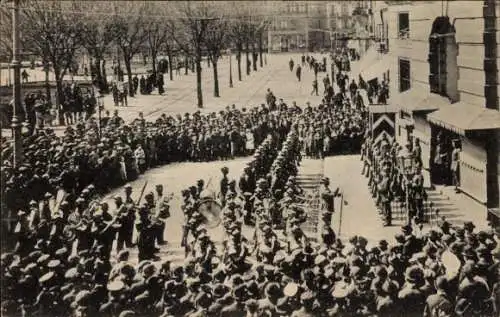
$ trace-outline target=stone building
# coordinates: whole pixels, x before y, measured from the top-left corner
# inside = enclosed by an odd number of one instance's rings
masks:
[[[382,18],[375,31],[386,37],[382,42],[391,62],[385,60],[392,78],[390,82],[391,99],[390,104],[398,108],[395,137],[401,143],[414,142],[418,139],[422,148],[423,164],[429,183],[451,185],[452,179],[450,171],[452,144],[457,144],[461,149],[459,168],[459,187],[462,192],[487,207],[492,218],[498,217],[499,198],[500,164],[499,154],[500,142],[500,118],[498,94],[498,52],[500,40],[497,28],[500,6],[495,0],[480,1],[400,1],[386,2],[386,7],[380,10]]]

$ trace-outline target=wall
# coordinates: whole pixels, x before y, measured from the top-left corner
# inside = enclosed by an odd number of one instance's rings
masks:
[[[486,203],[487,199],[486,184],[486,152],[483,145],[477,141],[466,137],[461,137],[462,145],[462,149],[460,165],[460,170],[461,188],[466,192],[481,202]]]

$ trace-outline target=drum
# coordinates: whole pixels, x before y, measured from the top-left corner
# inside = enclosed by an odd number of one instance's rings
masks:
[[[206,218],[204,224],[209,228],[215,228],[221,223],[221,219],[220,215],[222,208],[212,197],[206,197],[199,200],[198,212]]]

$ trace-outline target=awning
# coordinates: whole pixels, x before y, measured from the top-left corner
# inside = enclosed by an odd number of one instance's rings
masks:
[[[389,54],[378,54],[371,64],[365,69],[361,70],[361,75],[365,81],[368,81],[375,78],[379,78],[381,82],[384,73],[388,71],[390,67],[391,57]]]
[[[500,129],[500,111],[492,109],[490,109],[461,102],[458,102],[448,107],[444,107],[428,115],[427,118],[430,122],[460,134],[465,134],[466,131],[479,130]]]
[[[427,93],[422,96],[421,99],[415,102],[407,102],[401,107],[405,112],[410,113],[417,111],[432,111],[440,109],[443,107],[450,106],[452,102],[448,98],[437,94],[431,93]]]
[[[389,99],[389,102],[394,105],[400,107],[401,110],[409,114],[419,111],[434,111],[439,109],[442,107],[451,105],[451,103],[447,97],[444,97],[437,94],[431,93],[425,90],[413,88],[402,93],[395,95]]]

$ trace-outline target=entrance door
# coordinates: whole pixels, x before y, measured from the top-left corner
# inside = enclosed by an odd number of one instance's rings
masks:
[[[432,125],[431,128],[431,160],[430,164],[431,172],[431,183],[438,185],[443,185],[447,186],[452,185],[451,160],[451,153],[453,149],[452,140],[460,140],[459,135],[448,130]]]

